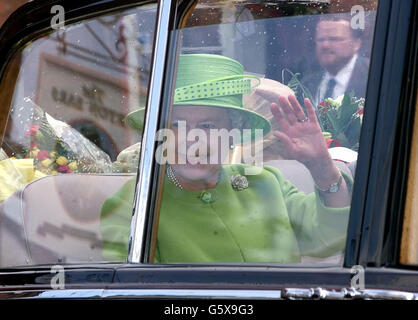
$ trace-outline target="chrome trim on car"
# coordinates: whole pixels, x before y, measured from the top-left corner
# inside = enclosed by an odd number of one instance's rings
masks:
[[[281,299],[298,300],[306,299],[315,300],[351,300],[355,299],[372,300],[418,300],[418,293],[405,292],[390,290],[379,290],[371,289],[357,290],[353,288],[344,288],[339,291],[320,288],[288,288],[281,290],[267,290],[201,289],[73,289],[51,290],[24,290],[6,291],[0,292],[0,300],[5,299],[114,299],[176,299],[174,298],[206,299],[210,298],[217,299],[252,299],[277,300]]]
[[[283,297],[287,299],[293,300],[306,299],[312,299],[314,295],[314,291],[313,289],[293,288],[286,288],[288,289],[284,289]]]
[[[418,298],[418,294],[416,293],[398,291],[390,290],[378,290],[366,289],[360,291],[361,293],[361,298],[368,300],[417,300]]]
[[[223,299],[268,299],[270,300],[281,299],[281,290],[242,290],[198,289],[73,289],[64,289],[62,290],[28,291],[17,291],[9,292],[8,299],[89,299],[118,299],[153,298],[157,299],[178,298],[200,298],[204,299],[208,298]],[[4,293],[0,293],[0,300],[1,298]]]
[[[153,58],[152,72],[150,82],[149,91],[150,93],[147,105],[142,144],[140,155],[139,174],[135,199],[135,208],[131,223],[131,228],[129,240],[129,251],[127,261],[133,263],[139,263],[143,262],[144,254],[145,232],[147,217],[147,209],[149,202],[148,196],[151,186],[151,172],[154,162],[154,158],[156,135],[161,99],[164,70],[169,33],[169,19],[171,15],[172,5],[170,0],[159,0],[158,19],[156,33],[155,48]]]
[[[353,298],[358,297],[357,292],[354,292],[350,289],[346,289],[344,288],[340,291],[333,290],[329,290],[318,287],[314,289],[312,288],[308,289],[296,288],[290,288],[284,289],[282,297],[286,299],[293,300],[309,299],[332,300],[341,300]]]
[[[418,293],[404,292],[402,291],[386,290],[368,289],[358,290],[354,288],[343,288],[339,291],[320,288],[311,288],[307,289],[303,288],[287,288],[283,290],[283,299],[296,300],[308,299],[325,300],[350,300],[354,299],[375,300],[418,300]]]
[[[332,290],[328,290],[320,288],[316,288],[315,290],[314,288],[314,295],[320,299],[327,300],[343,300],[347,298],[347,290],[343,289],[340,291]]]

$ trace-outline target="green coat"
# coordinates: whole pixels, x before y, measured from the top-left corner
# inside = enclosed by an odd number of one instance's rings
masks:
[[[247,175],[249,187],[239,191],[233,188],[230,182],[231,176],[238,173],[244,175],[244,165],[229,165],[223,167],[218,184],[214,189],[202,191],[191,191],[178,189],[166,176],[164,183],[158,230],[155,262],[166,263],[245,262],[268,262],[291,263],[299,262],[302,255],[321,257],[329,256],[344,250],[349,213],[349,207],[341,208],[326,207],[321,199],[318,191],[307,195],[301,192],[283,177],[279,170],[266,166],[259,175]],[[103,256],[106,260],[126,261],[135,183],[133,178],[125,184],[114,196],[106,200],[103,206],[101,216],[101,229],[104,247]],[[345,179],[351,186],[351,179],[343,174]]]

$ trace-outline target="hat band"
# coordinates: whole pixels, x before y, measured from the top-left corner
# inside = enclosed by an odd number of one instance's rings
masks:
[[[245,75],[236,75],[202,82],[197,84],[190,85],[178,88],[175,91],[174,100],[174,104],[188,101],[225,96],[237,95],[239,94],[250,93],[252,88],[250,78],[257,79],[259,83],[259,78],[255,76]],[[254,86],[254,87],[258,86],[258,83]]]

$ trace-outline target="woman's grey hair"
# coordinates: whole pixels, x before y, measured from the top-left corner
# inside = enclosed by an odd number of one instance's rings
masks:
[[[246,126],[249,125],[245,122],[249,122],[245,120],[247,120],[239,110],[229,110],[228,113],[230,120],[231,125],[231,129],[237,128],[237,129],[241,130],[245,128],[251,128],[251,126]]]

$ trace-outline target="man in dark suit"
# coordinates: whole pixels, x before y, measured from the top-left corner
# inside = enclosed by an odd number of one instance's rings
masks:
[[[358,31],[351,28],[351,22],[349,17],[332,15],[327,15],[317,23],[315,38],[316,48],[316,54],[321,70],[312,74],[306,75],[302,80],[302,82],[312,95],[314,100],[314,105],[317,105],[326,98],[336,98],[346,93],[353,93],[356,98],[365,97],[368,73],[369,63],[368,59],[361,57],[358,53],[361,46],[361,36]]]

